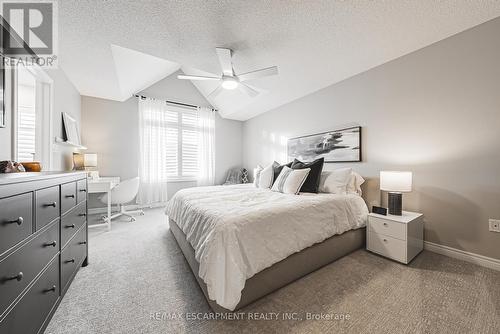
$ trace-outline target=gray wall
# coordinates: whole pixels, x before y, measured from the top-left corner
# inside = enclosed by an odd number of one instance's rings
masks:
[[[53,80],[53,92],[54,100],[52,120],[53,132],[53,137],[62,136],[62,113],[66,112],[73,116],[80,125],[81,105],[81,98],[79,93],[66,76],[62,69],[46,70],[46,72]],[[11,129],[12,125],[11,104],[11,88],[10,75],[6,75],[6,101],[5,101],[7,116],[7,128],[0,128],[0,160],[8,160],[12,159],[11,148]],[[52,157],[53,161],[53,170],[68,170],[72,168],[72,148],[54,144]],[[51,138],[52,143],[55,138]]]
[[[266,164],[275,159],[286,160],[286,146],[282,144],[283,138],[320,132],[351,124],[360,124],[363,128],[363,162],[350,165],[363,175],[377,180],[380,170],[409,170],[414,172],[414,192],[404,195],[404,209],[425,213],[425,240],[494,258],[500,259],[500,233],[488,232],[488,218],[500,218],[500,45],[499,40],[500,18],[457,35],[302,98],[245,122],[243,127],[244,165],[252,169],[257,163]],[[327,169],[338,168],[340,164],[326,164]],[[376,181],[372,186],[379,187]]]
[[[137,99],[132,97],[124,102],[120,102],[97,98],[82,96],[82,136],[83,142],[88,148],[88,152],[97,153],[98,157],[99,172],[101,176],[119,176],[123,179],[134,177],[138,175],[138,114]],[[226,120],[217,115],[216,120],[216,183],[222,183],[225,179],[228,169],[242,166],[242,123],[238,121]],[[184,81],[176,79],[177,73],[162,80],[141,92],[143,95],[201,106],[209,106],[209,104],[193,85],[188,81]],[[170,182],[168,186],[169,198],[180,189],[196,185],[196,182]],[[96,200],[96,196],[92,196],[89,206],[94,208],[103,206]]]
[[[77,120],[80,132],[81,132],[81,96],[77,90],[65,74],[61,68],[56,70],[47,70],[48,75],[53,79],[54,101],[52,124],[53,130],[53,137],[62,137],[63,133],[62,113],[66,112]],[[53,153],[52,157],[53,161],[53,170],[72,170],[72,153],[76,150],[73,148],[55,144],[53,147]],[[52,142],[55,138],[51,138]]]

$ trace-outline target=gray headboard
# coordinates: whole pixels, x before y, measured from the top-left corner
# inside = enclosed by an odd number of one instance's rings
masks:
[[[381,198],[379,184],[379,178],[365,178],[365,182],[361,186],[362,192],[362,196],[368,206],[370,213],[373,205],[377,205],[377,206],[381,205]]]

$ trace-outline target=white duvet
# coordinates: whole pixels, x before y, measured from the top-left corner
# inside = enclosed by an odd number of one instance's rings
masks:
[[[167,204],[166,214],[175,221],[186,235],[195,252],[196,259],[200,264],[199,275],[207,285],[209,298],[221,306],[233,311],[240,300],[245,281],[257,273],[295,253],[337,234],[365,226],[368,212],[366,205],[360,195],[310,194],[290,195],[257,188],[250,184],[244,185],[217,186],[182,189]]]

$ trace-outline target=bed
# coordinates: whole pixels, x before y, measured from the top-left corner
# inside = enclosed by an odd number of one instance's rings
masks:
[[[310,194],[290,195],[259,188],[247,183],[246,185],[217,186],[184,189],[176,193],[167,206],[166,212],[171,230],[192,270],[212,309],[217,312],[238,310],[265,295],[363,246],[365,242],[365,229],[368,210],[361,196],[354,194],[341,195],[333,194]]]

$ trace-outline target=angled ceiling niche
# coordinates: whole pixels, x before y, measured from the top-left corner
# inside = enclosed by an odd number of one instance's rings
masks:
[[[177,63],[149,55],[145,53],[112,44],[111,48],[116,74],[117,82],[120,91],[118,100],[124,101],[131,97],[131,95],[146,88],[177,71],[181,66]]]

